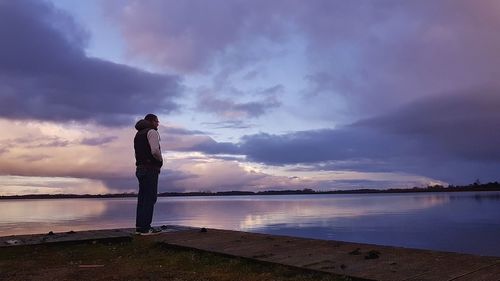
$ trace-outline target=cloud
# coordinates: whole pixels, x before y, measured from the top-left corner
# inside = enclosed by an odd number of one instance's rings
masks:
[[[268,189],[273,188],[279,189],[302,188],[320,188],[324,189],[341,188],[348,189],[346,183],[351,182],[356,184],[351,187],[398,187],[417,186],[436,183],[443,184],[443,182],[428,175],[429,171],[425,168],[433,157],[429,157],[422,153],[421,147],[416,144],[409,145],[404,137],[367,128],[346,127],[341,129],[329,129],[295,132],[281,135],[261,134],[244,136],[239,143],[218,142],[208,136],[198,135],[167,136],[167,143],[182,143],[182,145],[170,146],[170,150],[187,154],[178,159],[190,160],[193,164],[200,162],[204,165],[211,165],[212,161],[223,161],[220,163],[240,163],[237,165],[254,165],[251,163],[260,163],[264,165],[266,172],[259,172],[266,176],[260,183]],[[203,175],[192,181],[198,181],[208,175]],[[229,187],[226,183],[222,182],[220,188]]]
[[[212,122],[204,122],[200,124],[205,125],[207,125],[215,129],[246,129],[254,127],[256,125],[248,124],[241,120],[226,120],[228,121]]]
[[[90,138],[86,138],[81,141],[81,144],[93,146],[97,146],[105,144],[110,143],[117,139],[117,137],[115,136],[106,136],[104,137],[98,137]]]
[[[258,94],[267,96],[272,97],[274,97],[284,92],[285,88],[283,85],[279,84],[272,86],[264,89],[258,92]]]
[[[202,152],[208,154],[239,154],[240,151],[237,145],[227,142],[217,142],[214,140],[210,138],[203,142],[201,142],[189,148],[190,151],[197,151]]]
[[[472,1],[404,1],[391,0],[379,1],[340,1],[321,0],[312,2],[296,1],[228,1],[217,0],[208,2],[191,0],[181,2],[171,1],[118,1],[108,5],[108,12],[119,24],[132,55],[143,58],[153,64],[182,72],[206,73],[211,66],[221,64],[230,56],[232,63],[248,77],[255,77],[256,73],[248,72],[247,66],[272,60],[278,53],[267,51],[277,45],[288,51],[296,51],[298,55],[304,57],[305,65],[300,65],[306,87],[304,91],[307,106],[301,110],[315,112],[318,118],[341,118],[350,122],[357,119],[377,115],[417,99],[465,89],[471,89],[486,86],[499,86],[500,58],[497,54],[500,44],[496,29],[500,22],[500,14],[497,0],[482,0],[480,5]]]
[[[14,177],[16,182],[10,181],[0,185],[0,194],[17,194],[46,192],[51,193],[86,193],[131,192],[137,191],[137,181],[135,177],[135,161],[133,153],[133,139],[135,130],[131,128],[97,126],[93,124],[65,124],[43,121],[32,121],[28,122],[0,119],[0,129],[11,133],[0,135],[0,150],[2,154],[0,165],[0,177]],[[185,191],[242,189],[263,188],[286,182],[285,178],[256,171],[247,167],[238,158],[210,157],[211,153],[237,153],[237,146],[231,143],[218,143],[201,132],[173,126],[162,126],[160,130],[162,147],[164,151],[165,166],[162,170],[159,181],[159,192],[174,191]],[[40,184],[32,184],[38,180]],[[91,189],[93,183],[96,190]],[[66,187],[60,183],[67,183]]]
[[[191,179],[197,180],[199,176],[194,174],[183,171],[168,169],[169,168],[163,168],[159,177],[158,188],[159,186],[159,192],[183,192],[187,187],[178,183],[181,181]],[[102,183],[111,190],[115,192],[138,192],[138,182],[136,177],[132,173],[127,175],[124,174],[120,176],[105,176],[98,178]]]
[[[349,128],[342,129],[328,129],[294,132],[281,135],[275,135],[263,133],[254,135],[250,135],[243,137],[240,145],[243,153],[252,161],[262,162],[268,164],[280,165],[302,163],[314,163],[332,160],[348,160],[362,158],[373,158],[386,157],[398,155],[399,149],[392,146],[391,137],[378,134],[377,132],[369,130],[353,130]],[[378,147],[378,149],[373,149],[373,147]]]
[[[173,164],[176,170],[184,171],[197,176],[189,178],[176,182],[176,186],[180,186],[183,190],[192,191],[206,191],[249,190],[259,190],[300,188],[311,186],[311,182],[306,180],[294,180],[284,176],[274,175],[263,172],[248,165],[234,161],[227,161],[220,159],[215,159],[208,157],[204,157],[196,160],[182,160]]]
[[[7,139],[3,142],[6,147],[13,146],[21,146],[25,148],[31,148],[52,147],[64,147],[69,145],[70,143],[69,141],[62,139],[56,136],[48,137],[40,137],[33,135],[35,134],[31,134],[25,137],[20,137],[11,139]]]
[[[143,58],[150,62],[185,72],[198,71],[213,62],[213,58],[221,54],[235,42],[241,41],[247,41],[245,37],[251,36],[257,38],[263,36],[269,38],[275,38],[281,35],[276,29],[280,24],[280,17],[275,12],[278,5],[262,1],[254,1],[250,2],[242,1],[211,1],[210,3],[202,1],[152,1],[139,3],[131,1],[112,1],[105,4],[107,13],[113,16],[119,23],[125,38],[128,42],[128,50],[131,55]],[[239,52],[239,59],[247,60],[254,57]]]
[[[255,118],[263,115],[273,109],[280,106],[280,103],[275,96],[270,96],[261,101],[241,102],[236,102],[228,98],[220,98],[210,94],[202,93],[198,101],[197,109],[201,111],[215,114],[225,119],[240,119]]]
[[[319,13],[313,6],[306,10],[310,24],[304,25],[310,44],[310,57],[312,61],[321,60],[310,74],[313,79],[310,90],[320,96],[314,101],[322,101],[336,95],[347,101],[349,107],[358,117],[363,116],[377,115],[420,98],[438,96],[444,93],[453,93],[463,90],[479,89],[483,87],[498,87],[499,83],[494,77],[500,73],[499,58],[495,54],[500,44],[499,36],[492,36],[494,29],[499,23],[499,10],[497,1],[483,1],[480,6],[470,1],[441,1],[437,2],[417,1],[407,1],[403,4],[399,1],[363,1],[340,4],[336,1],[324,10],[335,13],[326,20],[327,12]]]
[[[201,152],[207,154],[238,154],[239,149],[235,144],[227,142],[217,142],[205,132],[194,130],[187,130],[183,128],[175,127],[168,127],[162,126],[159,131],[160,131],[161,138],[164,143],[167,150],[183,152]]]
[[[497,145],[500,141],[500,116],[497,109],[500,105],[500,98],[497,91],[485,91],[475,93],[455,93],[422,99],[392,112],[368,119],[362,120],[341,128],[295,132],[279,135],[266,134],[246,135],[239,144],[240,154],[246,155],[248,160],[273,165],[309,164],[312,170],[386,172],[412,173],[454,183],[469,183],[480,177],[485,181],[497,179],[497,172],[500,167],[500,150]]]
[[[135,161],[133,153],[133,139],[135,131],[132,127],[128,128],[113,128],[88,124],[84,125],[34,121],[29,122],[0,119],[0,129],[11,132],[0,136],[0,149],[2,153],[2,160],[0,164],[0,176],[13,176],[19,180],[15,182],[9,181],[2,185],[0,193],[37,193],[37,187],[45,192],[72,193],[83,193],[122,192],[137,191],[137,181],[135,177]],[[174,182],[195,176],[189,173],[188,169],[184,172],[165,167],[160,178],[163,188],[177,188]],[[54,181],[54,185],[40,187],[43,183],[60,178],[72,179],[64,187],[59,180]],[[188,131],[177,127],[176,131],[181,134],[178,141],[182,142],[184,138],[189,139]],[[170,158],[166,157],[169,166],[172,165]],[[96,183],[93,192],[90,183]],[[40,184],[32,184],[40,178]],[[78,191],[81,186],[86,187]]]
[[[162,131],[164,131],[167,135],[171,134],[176,135],[206,135],[207,133],[202,131],[196,130],[189,130],[184,128],[176,127],[169,127],[161,126]]]
[[[160,191],[241,190],[296,189],[309,188],[322,189],[347,188],[347,182],[357,183],[352,187],[385,187],[417,185],[440,182],[427,175],[424,170],[412,169],[412,165],[419,167],[418,159],[426,159],[426,154],[421,151],[405,150],[405,137],[396,142],[397,133],[390,136],[385,131],[377,135],[374,131],[356,128],[360,132],[354,133],[354,129],[305,131],[279,135],[248,135],[240,143],[218,142],[199,131],[191,131],[179,127],[163,126],[159,129],[166,164],[160,176]],[[72,126],[48,122],[20,122],[0,119],[0,129],[9,128],[15,136],[24,142],[6,141],[12,136],[0,135],[0,150],[4,150],[0,167],[0,175],[18,176],[27,180],[25,186],[40,176],[46,181],[52,177],[73,179],[73,184],[66,189],[57,184],[57,192],[77,193],[79,184],[86,185],[85,192],[92,193],[87,183],[96,182],[96,192],[132,192],[137,190],[137,183],[134,174],[134,161],[131,141],[135,131],[131,128],[112,128],[88,124],[84,126],[76,124]],[[408,153],[405,158],[398,158],[390,153],[394,147]],[[3,190],[11,193],[15,190],[26,192],[32,189],[11,186]],[[440,165],[433,165],[426,169],[438,170]],[[471,167],[459,162],[463,170]],[[489,170],[479,164],[482,170],[492,172],[491,165]],[[67,143],[61,147],[54,140]],[[37,136],[32,143],[28,140],[32,136]],[[50,143],[54,146],[41,146]],[[430,162],[421,160],[424,165]]]
[[[63,12],[55,9],[51,4],[38,1],[3,1],[0,5],[0,37],[4,38],[0,52],[0,116],[13,119],[34,119],[66,122],[72,120],[85,122],[94,121],[107,125],[126,124],[136,116],[151,111],[162,113],[168,113],[178,108],[173,99],[181,92],[179,77],[151,73],[124,65],[85,56],[85,50],[88,34]]]
[[[500,90],[485,89],[480,91],[456,93],[423,99],[400,108],[392,113],[357,122],[354,126],[358,128],[373,128],[385,133],[396,134],[422,141],[422,143],[435,143],[443,153],[455,158],[463,160],[478,161],[496,163],[500,158],[500,149],[498,145],[500,141],[500,113],[498,109],[500,105]]]
[[[102,194],[109,193],[110,190],[98,180],[64,177],[51,177],[21,176],[6,176],[0,175],[0,195],[7,195],[38,194]],[[36,211],[37,215],[39,210]]]
[[[497,1],[484,0],[480,5],[471,1],[367,1],[238,1],[121,1],[104,1],[109,16],[118,22],[125,38],[129,55],[149,62],[153,67],[184,74],[201,74],[201,89],[193,110],[217,116],[220,126],[247,128],[248,120],[267,122],[265,115],[278,109],[296,116],[314,117],[319,122],[312,125],[311,119],[299,121],[317,128],[332,121],[336,128],[246,135],[238,143],[218,142],[206,132],[170,126],[161,128],[162,145],[171,161],[162,179],[164,185],[179,189],[294,184],[293,178],[275,176],[264,172],[249,172],[248,165],[262,163],[276,169],[301,165],[309,172],[338,172],[379,173],[407,174],[450,182],[469,183],[477,178],[485,181],[497,178],[499,167],[499,109],[500,40],[497,34],[500,16]],[[0,2],[0,35],[3,39],[0,54],[0,127],[10,134],[2,135],[0,174],[86,178],[103,181],[116,188],[133,185],[133,153],[128,153],[134,129],[103,128],[103,126],[130,124],[131,119],[146,112],[169,113],[179,108],[174,102],[183,90],[178,76],[154,73],[88,56],[84,53],[90,35],[70,17],[47,2],[26,1]],[[216,173],[229,176],[227,184]],[[331,178],[320,182],[332,186]]]

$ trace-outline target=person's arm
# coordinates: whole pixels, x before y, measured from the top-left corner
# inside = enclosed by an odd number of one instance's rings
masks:
[[[160,138],[159,133],[155,130],[149,130],[147,136],[149,144],[150,144],[151,150],[152,155],[158,160],[160,161],[164,161],[163,160],[160,147]]]

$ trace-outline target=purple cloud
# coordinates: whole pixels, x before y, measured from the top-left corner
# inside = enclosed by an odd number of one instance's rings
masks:
[[[254,1],[250,2],[244,1],[213,1],[209,2],[195,0],[193,1],[158,1],[140,2],[122,1],[106,2],[107,13],[114,16],[119,22],[123,33],[128,41],[130,54],[144,58],[152,62],[167,66],[183,72],[197,71],[205,68],[212,63],[215,56],[223,54],[226,49],[235,42],[244,41],[249,37],[258,38],[262,36],[275,40],[281,38],[281,32],[277,31],[281,28],[280,15],[275,13],[277,8],[281,8],[278,2]],[[248,60],[256,57],[239,53],[238,60]]]
[[[432,141],[428,142],[421,136],[412,138],[399,135],[375,131],[371,129],[345,129],[335,130],[307,131],[282,135],[255,135],[247,136],[240,145],[240,154],[246,155],[247,160],[272,165],[289,165],[298,164],[310,166],[306,171],[341,171],[409,173],[438,179],[446,182],[463,184],[470,183],[479,178],[485,181],[492,180],[497,180],[500,167],[500,161],[485,161],[464,159],[459,155],[444,150],[441,144]]]
[[[167,113],[178,108],[173,100],[180,92],[179,77],[151,73],[130,67],[86,56],[84,50],[88,35],[67,15],[45,2],[33,1],[5,1],[0,4],[0,35],[3,39],[0,51],[0,115],[7,118],[24,119],[38,119],[56,121],[95,121],[107,125],[129,123],[134,117],[151,111]]]
[[[206,135],[207,133],[202,131],[196,130],[190,130],[182,128],[172,127],[163,127],[162,125],[161,130],[163,133],[164,131],[166,135],[190,135]]]
[[[163,169],[160,175],[158,184],[159,192],[182,192],[186,190],[186,187],[179,184],[178,182],[183,180],[197,178],[197,175],[185,173],[185,172],[167,169]],[[122,191],[128,191],[137,192],[138,185],[137,178],[130,176],[122,175],[120,176],[110,176],[96,177],[95,180],[101,180],[108,187],[119,192]]]
[[[265,51],[265,47],[256,51],[256,45],[267,45],[292,46],[292,38],[300,38],[305,44],[306,67],[303,79],[310,84],[307,89],[309,105],[324,118],[336,117],[340,113],[330,110],[340,97],[347,105],[344,114],[354,114],[358,117],[373,116],[402,105],[421,97],[432,96],[445,92],[488,86],[499,86],[500,58],[497,54],[500,44],[496,28],[500,23],[500,17],[495,0],[482,1],[480,5],[472,1],[399,1],[395,0],[373,1],[368,0],[350,1],[321,0],[310,2],[289,0],[265,1],[192,1],[143,1],[139,4],[132,1],[120,1],[118,6],[109,4],[108,11],[119,23],[129,47],[130,53],[162,66],[188,72],[202,72],[231,54],[231,65],[246,66],[274,57],[276,53]],[[249,73],[250,78],[256,73]]]
[[[357,122],[353,127],[361,129],[368,127],[385,133],[401,135],[409,139],[416,139],[424,143],[433,143],[439,146],[440,150],[462,160],[479,161],[495,163],[500,162],[500,146],[500,113],[498,109],[500,105],[500,90],[485,90],[469,93],[456,93],[442,96],[423,99],[400,108],[396,112]]]
[[[334,95],[341,95],[348,103],[351,111],[358,117],[376,115],[423,97],[430,97],[462,90],[479,89],[486,87],[498,89],[500,83],[494,77],[500,73],[500,58],[494,54],[500,46],[500,38],[494,35],[496,26],[500,23],[495,1],[483,1],[480,6],[470,1],[404,1],[329,1],[329,4],[322,5],[323,11],[318,10],[319,5],[307,5],[303,11],[301,27],[309,45],[309,55],[312,62],[316,61],[307,77],[310,84],[308,92],[318,96],[314,104],[323,109],[326,116],[333,115],[326,110],[330,103],[320,104]]]
[[[105,144],[110,143],[119,138],[115,136],[106,136],[104,137],[86,138],[81,141],[81,144],[92,146],[97,146]]]
[[[31,135],[27,137],[19,137],[11,139],[7,139],[2,142],[2,146],[6,148],[13,147],[33,148],[54,147],[65,147],[70,146],[71,142],[58,137],[42,137]]]
[[[408,173],[430,177],[452,183],[469,183],[480,177],[483,181],[497,180],[500,167],[500,112],[500,98],[496,91],[485,91],[472,94],[456,93],[422,99],[392,112],[369,119],[365,119],[341,128],[293,132],[279,135],[262,133],[244,136],[238,144],[218,143],[211,138],[183,150],[194,150],[209,154],[232,154],[245,155],[247,161],[263,163],[269,165],[306,165],[306,171],[329,171],[388,172]]]
[[[349,128],[343,129],[329,129],[295,132],[282,135],[261,134],[245,136],[240,144],[242,152],[247,156],[248,160],[258,162],[274,165],[280,165],[306,163],[314,163],[337,160],[338,161],[362,159],[376,159],[393,157],[400,154],[403,148],[394,146],[391,136],[385,136],[373,130],[353,130]]]
[[[274,95],[268,97],[261,101],[241,102],[236,102],[228,98],[221,98],[208,94],[201,94],[198,103],[197,108],[201,111],[215,114],[226,119],[242,119],[253,118],[261,116],[273,109],[280,106],[280,103]]]
[[[199,151],[208,154],[240,154],[238,146],[232,143],[226,142],[217,142],[214,140],[210,138],[205,141],[195,145],[186,150],[189,151]]]
[[[248,124],[245,122],[241,120],[227,120],[229,121],[213,122],[204,122],[201,124],[210,126],[215,129],[246,129],[254,127],[254,125],[250,124]]]

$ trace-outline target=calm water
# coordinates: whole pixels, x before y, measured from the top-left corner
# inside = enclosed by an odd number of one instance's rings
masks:
[[[330,195],[239,196],[231,197],[187,197],[159,198],[155,211],[154,225],[170,224],[239,230],[255,232],[368,243],[488,255],[500,256],[500,192],[484,192],[480,193],[467,192],[459,193]],[[40,200],[0,200],[0,236],[19,234],[104,228],[134,227],[136,198],[125,199],[62,199]]]

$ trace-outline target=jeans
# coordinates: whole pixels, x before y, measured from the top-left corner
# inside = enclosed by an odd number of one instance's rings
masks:
[[[137,205],[136,216],[136,229],[140,231],[144,230],[148,230],[151,226],[152,218],[153,216],[154,206],[157,200],[158,180],[159,172],[153,169],[137,168],[136,172],[136,176],[139,182],[139,189]]]

